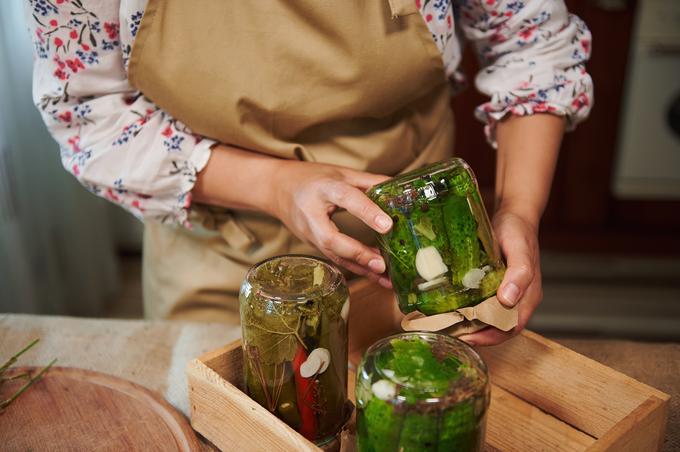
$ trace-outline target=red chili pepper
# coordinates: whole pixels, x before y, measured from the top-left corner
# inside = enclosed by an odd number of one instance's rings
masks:
[[[314,408],[315,402],[314,386],[316,382],[311,378],[305,378],[300,375],[300,367],[306,361],[308,356],[303,346],[299,343],[293,362],[293,366],[296,389],[297,404],[300,412],[301,424],[300,433],[306,438],[310,440],[315,440],[317,433],[317,421]]]

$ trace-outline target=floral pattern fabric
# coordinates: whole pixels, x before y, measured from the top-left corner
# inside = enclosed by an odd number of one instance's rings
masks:
[[[128,84],[126,70],[129,57],[147,0],[32,0],[25,3],[35,51],[34,78],[34,99],[49,130],[60,146],[62,163],[88,190],[122,206],[139,218],[151,218],[188,225],[188,210],[197,173],[207,164],[214,141],[195,135],[184,125],[159,108]]]
[[[495,146],[495,124],[507,115],[527,115],[535,113],[549,113],[567,117],[567,129],[572,129],[588,116],[593,103],[593,84],[584,67],[589,58],[592,38],[586,24],[576,16],[569,14],[563,0],[415,0],[443,57],[447,75],[455,85],[464,84],[465,76],[457,71],[461,60],[463,38],[469,40],[478,53],[482,67],[475,79],[476,89],[490,97],[489,101],[476,108],[475,116],[486,123],[485,132],[490,143]]]
[[[207,164],[214,141],[194,134],[189,128],[162,110],[127,82],[127,67],[133,43],[139,28],[147,0],[27,0],[25,4],[29,27],[35,50],[34,99],[48,128],[60,146],[63,165],[90,191],[124,207],[139,218],[150,218],[187,225],[192,190],[198,172]],[[583,67],[590,54],[590,34],[583,21],[568,13],[562,0],[415,0],[437,47],[441,51],[446,73],[454,84],[462,84],[465,78],[458,72],[463,38],[470,40],[477,50],[483,65],[475,80],[478,89],[491,98],[476,109],[476,116],[487,124],[486,133],[493,144],[495,124],[507,114],[524,115],[543,112],[566,116],[571,128],[586,117],[592,104],[592,81]]]

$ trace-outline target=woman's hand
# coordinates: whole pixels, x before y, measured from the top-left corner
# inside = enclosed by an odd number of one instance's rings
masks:
[[[366,196],[365,191],[372,186],[387,179],[387,177],[326,164],[294,161],[278,161],[279,169],[269,183],[274,188],[270,213],[278,218],[298,237],[317,247],[329,259],[353,272],[378,282],[385,287],[391,287],[389,280],[384,274],[386,269],[384,260],[377,249],[369,247],[355,239],[340,232],[329,216],[339,208],[343,208],[377,232],[385,233],[392,227],[392,220],[381,209]]]
[[[387,179],[387,177],[327,164],[278,159],[224,144],[218,144],[213,149],[207,165],[199,174],[192,194],[195,201],[231,208],[261,211],[278,218],[299,238],[315,246],[334,262],[357,274],[365,276],[390,289],[391,285],[385,274],[385,263],[378,250],[367,246],[340,232],[329,216],[339,208],[343,208],[381,234],[392,228],[392,220],[363,193],[370,187]]]
[[[504,332],[496,328],[490,327],[475,333],[462,336],[461,339],[474,345],[492,345],[500,343],[519,333],[525,326],[534,311],[542,299],[542,293],[540,263],[536,224],[511,211],[501,209],[494,215],[493,224],[494,230],[507,264],[507,270],[497,293],[498,300],[506,306],[511,307],[519,303],[519,323],[512,331]]]
[[[493,227],[508,266],[504,279],[499,287],[497,296],[501,303],[511,307],[519,303],[519,325],[507,333],[494,328],[489,328],[460,338],[473,344],[488,345],[498,344],[518,333],[523,329],[542,298],[540,262],[537,234],[540,218],[547,203],[562,136],[565,128],[565,118],[548,114],[536,114],[527,116],[509,116],[497,124],[497,139],[498,145],[495,186],[497,209],[493,219]]]

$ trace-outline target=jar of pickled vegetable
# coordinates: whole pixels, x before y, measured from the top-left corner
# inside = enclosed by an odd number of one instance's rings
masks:
[[[503,278],[505,267],[477,186],[475,177],[467,163],[458,157],[401,175],[371,188],[367,195],[393,219],[393,227],[389,232],[378,237],[381,251],[387,263],[389,274],[402,311],[406,313],[416,310],[428,315],[452,311],[462,307],[474,305],[494,295]]]
[[[240,309],[244,363],[244,378],[247,394],[308,439],[321,445],[333,439],[345,422],[345,404],[347,400],[348,324],[349,301],[347,288],[343,275],[335,266],[314,257],[297,255],[273,257],[253,267],[248,273],[240,291]]]
[[[471,347],[459,340],[445,335],[433,333],[403,333],[380,340],[367,350],[358,369],[355,392],[357,404],[357,445],[360,452],[422,451],[431,450],[466,452],[479,451],[483,448],[486,416],[490,398],[487,369],[480,357]]]

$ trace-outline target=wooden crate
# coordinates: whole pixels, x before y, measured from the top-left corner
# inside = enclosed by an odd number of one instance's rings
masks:
[[[651,451],[661,449],[665,432],[669,396],[528,330],[503,344],[479,349],[490,370],[492,386],[487,428],[486,449],[490,451]],[[187,365],[192,427],[222,450],[315,451],[319,449],[243,393],[242,360],[240,340],[193,360]],[[352,311],[361,313],[360,307],[376,310],[376,306],[385,306],[388,311],[381,317],[375,312],[369,316],[350,315],[350,329],[362,328],[363,318],[371,325],[370,331],[383,335],[398,324],[389,293],[362,283],[352,289]],[[351,356],[355,359],[359,351],[367,345],[366,328],[358,340],[350,341]],[[350,378],[350,394],[353,398],[354,374]],[[383,327],[374,325],[378,317],[383,320]]]

